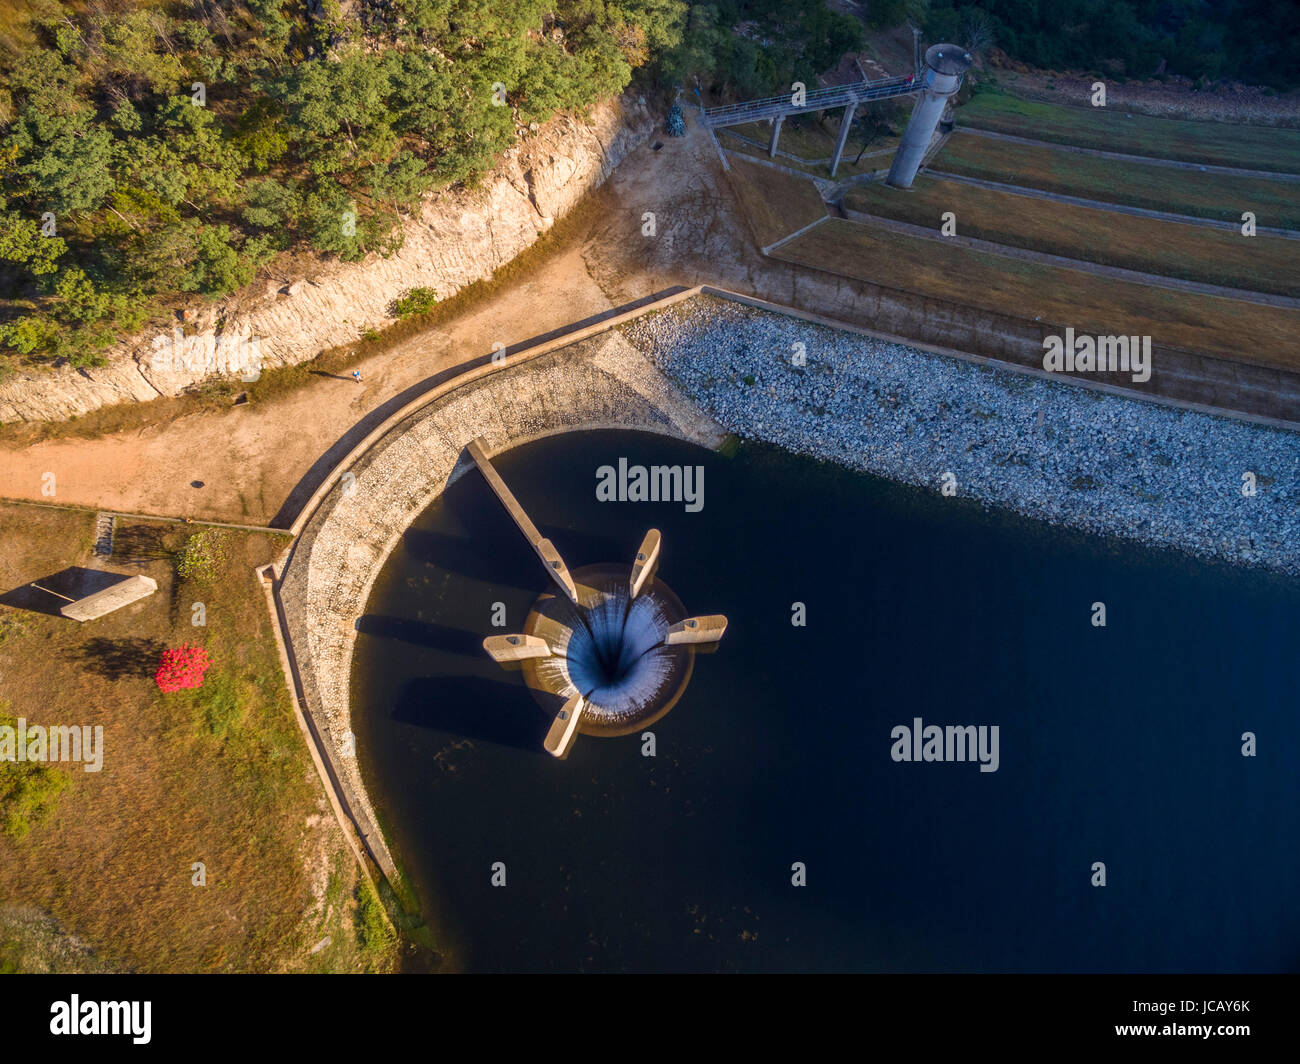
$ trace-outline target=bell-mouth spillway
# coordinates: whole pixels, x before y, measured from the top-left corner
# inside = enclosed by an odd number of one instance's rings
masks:
[[[566,759],[577,735],[624,736],[663,716],[678,701],[690,677],[695,649],[716,647],[728,623],[723,615],[688,617],[680,600],[657,576],[661,537],[657,529],[648,530],[629,569],[610,564],[589,565],[571,573],[555,545],[541,534],[493,466],[481,439],[469,442],[466,451],[542,563],[545,571],[562,594],[546,591],[534,603],[521,634],[493,635],[483,639],[484,648],[504,669],[523,669],[526,684],[553,718],[544,744],[548,754]]]
[[[524,680],[542,706],[554,715],[575,692],[583,697],[585,708],[577,730],[584,735],[625,736],[663,717],[683,695],[692,673],[694,647],[664,644],[670,628],[688,617],[680,598],[658,577],[632,598],[626,569],[612,563],[583,566],[572,573],[580,596],[577,605],[550,591],[538,598],[524,624],[524,634],[542,638],[552,649],[551,656],[525,659],[523,667]]]

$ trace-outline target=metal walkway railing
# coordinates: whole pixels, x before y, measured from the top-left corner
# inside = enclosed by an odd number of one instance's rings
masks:
[[[913,74],[874,81],[865,81],[813,90],[805,95],[802,104],[795,106],[792,93],[703,110],[701,123],[710,129],[724,126],[794,114],[837,108],[859,103],[911,94],[919,86]]]

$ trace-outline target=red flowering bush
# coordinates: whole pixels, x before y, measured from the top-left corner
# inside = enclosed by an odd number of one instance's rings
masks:
[[[155,676],[155,682],[158,688],[166,694],[184,689],[198,688],[202,686],[205,672],[211,663],[204,648],[200,646],[186,643],[174,648],[165,650]]]

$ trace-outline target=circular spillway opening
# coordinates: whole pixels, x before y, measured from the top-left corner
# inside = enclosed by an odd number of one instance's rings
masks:
[[[648,584],[634,600],[631,596],[626,566],[592,565],[572,571],[580,600],[576,605],[560,594],[547,592],[536,600],[524,625],[525,633],[544,639],[553,649],[552,657],[526,660],[523,670],[526,683],[544,709],[553,714],[574,691],[583,695],[585,707],[579,730],[581,734],[611,736],[628,734],[664,716],[681,696],[689,680],[693,661],[692,647],[661,645],[670,626],[686,617],[685,608],[674,592],[658,578]]]

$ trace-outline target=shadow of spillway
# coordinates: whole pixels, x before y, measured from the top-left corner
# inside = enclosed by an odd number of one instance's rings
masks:
[[[520,749],[542,756],[542,743],[550,723],[538,714],[536,705],[522,684],[509,680],[466,676],[416,679],[404,686],[392,709],[392,718],[400,723],[447,732],[466,738]]]
[[[504,552],[500,555],[485,553],[481,544],[470,537],[453,536],[409,528],[402,536],[402,548],[406,556],[417,562],[455,573],[460,576],[497,587],[514,590],[522,594],[534,595],[537,581],[535,564],[523,564],[516,555],[520,552]]]
[[[405,618],[380,615],[363,615],[354,623],[357,633],[384,639],[390,639],[451,653],[481,658],[481,636],[455,627]]]

